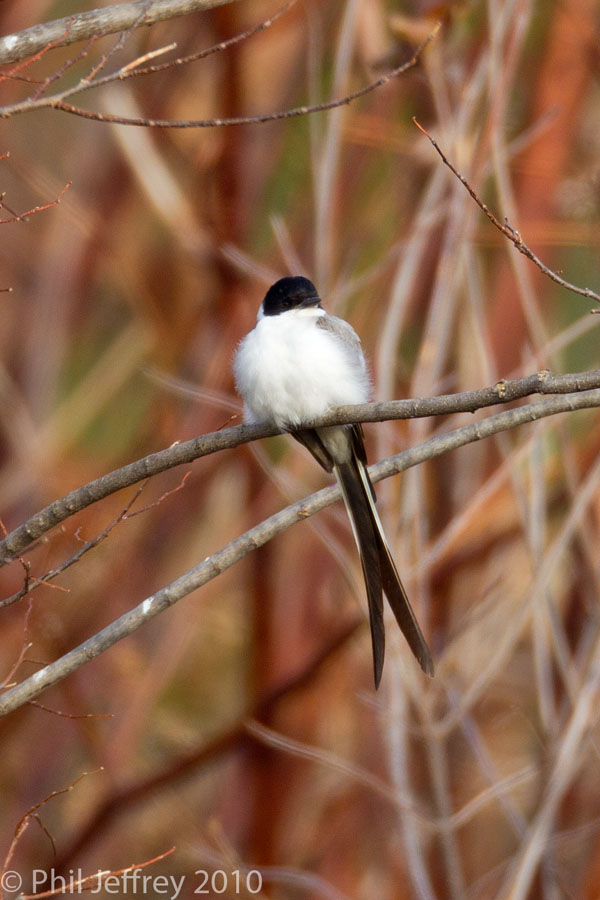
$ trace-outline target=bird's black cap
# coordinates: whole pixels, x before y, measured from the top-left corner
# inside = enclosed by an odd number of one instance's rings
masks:
[[[278,315],[288,310],[300,307],[320,306],[321,301],[314,284],[308,279],[302,276],[283,277],[273,284],[266,293],[263,302],[263,312],[265,316],[273,316]]]

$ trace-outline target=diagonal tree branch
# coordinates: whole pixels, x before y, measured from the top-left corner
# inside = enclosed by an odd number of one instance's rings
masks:
[[[127,66],[96,81],[90,77],[82,79],[76,84],[57,93],[47,96],[35,95],[17,103],[0,107],[0,118],[9,118],[17,114],[47,108],[59,110],[91,120],[131,126],[180,129],[195,128],[208,128],[239,125],[258,124],[303,116],[314,113],[327,111],[344,106],[382,87],[393,79],[416,66],[424,50],[433,39],[439,29],[439,24],[415,51],[409,60],[349,94],[317,104],[301,106],[269,113],[225,118],[193,119],[176,120],[147,117],[136,117],[132,118],[88,110],[65,102],[66,98],[119,78],[120,73],[131,74]],[[256,29],[252,29],[247,35],[261,27],[266,27],[274,21],[275,16]],[[195,54],[187,59],[200,58],[202,54]]]
[[[36,25],[22,31],[0,38],[0,65],[20,61],[42,51],[51,43],[53,47],[66,46],[100,35],[111,34],[137,27],[148,26],[160,21],[236,2],[238,0],[134,0],[102,8],[80,13],[60,19]]]
[[[176,466],[189,463],[201,457],[280,433],[277,429],[263,425],[240,425],[195,438],[149,455],[102,476],[56,500],[30,518],[0,541],[0,567],[7,564],[49,530],[72,515],[118,491]],[[308,426],[374,422],[470,412],[489,406],[510,402],[535,394],[556,394],[600,388],[600,370],[564,375],[554,375],[545,370],[518,380],[503,380],[490,387],[432,398],[378,402],[340,408]]]
[[[50,84],[61,79],[74,64],[86,57],[93,42],[102,32],[92,36],[79,52],[43,81],[33,94],[21,101],[0,107],[0,118],[7,118],[20,113],[55,106],[68,97],[115,82],[150,74],[159,73],[198,61],[218,52],[222,52],[234,45],[250,38],[256,34],[269,28],[288,12],[297,0],[289,0],[286,4],[267,19],[219,43],[187,55],[169,59],[165,62],[148,66],[142,65],[147,61],[176,48],[176,44],[156,49],[121,66],[108,74],[101,75],[111,57],[121,49],[132,30],[137,27],[139,18],[143,17],[143,10],[127,31],[121,31],[118,39],[85,76],[81,77],[76,83],[51,95],[45,95]],[[0,74],[0,83],[3,79],[25,77],[18,73],[55,46],[57,42],[47,45],[36,54],[8,71]]]
[[[547,267],[523,240],[520,233],[510,225],[506,218],[502,223],[483,201],[471,186],[464,175],[459,172],[447,157],[433,137],[421,126],[414,116],[413,121],[416,126],[428,139],[444,163],[463,185],[471,197],[494,226],[506,237],[512,242],[516,249],[532,262],[548,277],[560,286],[570,291],[600,303],[600,296],[590,288],[582,288],[568,281],[553,270]],[[597,308],[590,311],[596,313],[600,312]]]
[[[221,573],[248,554],[294,524],[314,514],[339,499],[341,495],[338,486],[331,486],[289,506],[265,520],[118,618],[86,641],[4,693],[0,698],[0,716],[15,710],[135,631],[156,616]],[[486,419],[430,439],[424,443],[370,467],[369,471],[374,483],[378,481],[464,445],[542,418],[559,413],[600,406],[600,388],[579,393],[547,398],[491,416]]]

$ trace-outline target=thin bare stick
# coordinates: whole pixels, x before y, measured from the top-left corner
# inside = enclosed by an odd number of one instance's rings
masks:
[[[13,837],[7,853],[0,870],[0,884],[3,884],[3,877],[7,871],[21,836],[27,827],[31,819],[36,820],[42,829],[47,835],[54,846],[53,840],[37,814],[40,809],[51,800],[58,796],[71,792],[82,779],[90,775],[103,771],[103,767],[91,772],[83,772],[72,781],[66,788],[55,790],[32,806],[19,820],[15,828]]]
[[[39,83],[38,87],[32,96],[28,99],[34,104],[47,90],[51,84],[58,81],[78,62],[86,58],[89,51],[96,38],[91,38],[78,53],[66,61],[56,70]]]
[[[162,63],[142,68],[137,68],[140,64],[152,57],[151,53],[131,62],[116,72],[94,81],[90,86],[97,87],[110,81],[121,80],[134,76],[157,73],[179,66],[202,60],[215,53],[225,51],[236,44],[246,40],[269,28],[280,18],[287,13],[298,0],[290,0],[287,4],[270,17],[259,24],[249,28],[232,37],[200,51]],[[153,52],[155,56],[177,46],[173,45]]]
[[[151,509],[160,505],[169,497],[177,493],[183,489],[187,480],[191,473],[189,470],[184,475],[179,483],[176,487],[164,492],[153,502],[138,510],[131,512],[125,512],[122,519],[130,519],[134,517],[145,513]]]
[[[90,82],[106,65],[110,58],[121,50],[135,29],[139,27],[143,22],[146,13],[151,4],[151,0],[145,0],[141,7],[137,17],[131,24],[129,28],[121,32],[118,38],[107,52],[103,54],[99,61],[82,81],[86,82]]]
[[[342,651],[364,625],[363,617],[356,617],[328,636],[323,634],[321,646],[309,657],[298,663],[292,672],[273,683],[261,694],[252,698],[250,707],[220,732],[177,754],[170,762],[142,775],[137,774],[104,796],[77,830],[72,842],[63,848],[55,864],[56,870],[66,868],[72,859],[79,857],[84,849],[108,826],[110,828],[115,818],[128,812],[151,793],[165,789],[185,773],[192,774],[235,750],[246,746],[251,738],[245,727],[248,718],[262,722],[272,720],[272,712],[277,709],[280,703],[288,701],[313,684],[326,665]]]
[[[101,719],[114,718],[114,713],[91,713],[75,714],[60,710],[55,709],[47,706],[38,701],[32,700],[30,705],[59,717],[73,720],[88,719]]]
[[[184,129],[189,128],[206,128],[254,124],[286,119],[334,109],[348,104],[378,89],[393,79],[414,67],[418,62],[424,50],[437,33],[437,26],[408,61],[361,88],[343,97],[313,105],[308,105],[260,115],[195,120],[191,119],[182,120],[160,119],[149,117],[127,117],[91,111],[66,103],[65,99],[86,89],[106,82],[101,79],[96,82],[82,82],[57,94],[47,97],[40,97],[34,101],[29,98],[18,103],[0,107],[0,118],[9,118],[19,113],[28,112],[42,108],[53,108],[91,120],[131,126]]]
[[[0,602],[0,607],[8,606],[18,601],[31,592],[43,585],[47,585],[71,566],[79,562],[84,555],[105,540],[116,526],[129,517],[135,514],[130,514],[131,508],[146,486],[148,481],[144,481],[140,485],[131,499],[115,519],[101,532],[92,539],[84,543],[77,552],[59,565],[37,578],[32,577],[28,568],[23,587],[17,592]],[[21,563],[30,567],[30,563],[18,558]],[[156,503],[161,502],[163,498],[173,491],[162,496]],[[176,490],[182,487],[182,482]],[[79,537],[78,532],[75,537]]]
[[[18,213],[11,209],[4,201],[4,194],[0,195],[0,208],[4,209],[10,214],[10,218],[0,219],[0,224],[5,224],[13,222],[23,222],[27,221],[28,217],[45,210],[56,207],[61,201],[65,193],[71,185],[71,182],[67,182],[60,192],[56,199],[48,203],[34,207],[22,213]]]
[[[467,180],[454,166],[446,156],[436,141],[418,121],[414,116],[413,121],[417,127],[428,139],[444,163],[460,181],[478,206],[497,229],[512,242],[516,249],[524,255],[540,269],[542,273],[567,290],[600,303],[600,296],[589,288],[582,288],[567,281],[544,264],[540,259],[524,242],[519,232],[510,226],[507,220],[502,223],[479,197]],[[600,310],[591,310],[591,312],[600,312]]]
[[[97,894],[102,886],[109,878],[114,879],[133,871],[145,868],[158,863],[174,853],[175,846],[152,858],[139,863],[135,863],[117,870],[102,870],[69,882],[68,887],[68,893],[80,893],[84,891],[91,891]],[[64,894],[66,889],[62,886],[33,894],[19,894],[19,900],[39,900]]]
[[[6,688],[12,686],[16,673],[20,667],[24,660],[27,652],[31,647],[32,643],[29,639],[29,620],[31,615],[32,605],[30,600],[25,611],[23,630],[23,641],[19,652],[9,671],[0,684],[0,687]]]
[[[108,537],[115,527],[124,521],[146,512],[150,509],[160,505],[163,501],[183,488],[190,474],[189,470],[184,475],[179,484],[174,488],[163,493],[157,500],[138,510],[131,512],[131,508],[146,486],[147,480],[141,484],[132,498],[114,520],[101,532],[89,541],[84,542],[78,551],[60,564],[39,577],[32,577],[30,571],[30,563],[22,558],[18,557],[22,565],[27,568],[23,587],[16,593],[0,601],[0,608],[8,606],[24,597],[43,585],[51,586],[58,590],[58,586],[50,584],[53,580],[73,565],[79,562],[84,555],[97,546]],[[79,529],[75,535],[79,540]]]
[[[307,105],[260,115],[192,120],[155,119],[148,117],[127,117],[90,111],[58,100],[48,105],[54,108],[77,116],[96,121],[130,126],[180,129],[222,127],[228,126],[262,124],[267,122],[283,120],[331,110],[347,105],[381,87],[394,78],[415,66],[425,45],[424,43],[409,61],[360,89],[343,97],[313,105]],[[0,109],[0,118],[5,117],[4,111]]]
[[[177,42],[172,43],[148,52],[132,61],[124,66],[119,71],[119,76],[121,80],[134,74],[141,74],[147,72],[155,67],[149,67],[141,69],[142,64],[174,50],[177,48]],[[176,61],[172,61],[166,65],[175,65]],[[156,66],[157,70],[160,67]]]

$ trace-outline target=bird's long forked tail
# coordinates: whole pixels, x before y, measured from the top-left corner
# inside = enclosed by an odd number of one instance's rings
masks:
[[[335,474],[340,485],[360,556],[367,592],[373,652],[375,687],[379,686],[383,668],[385,645],[383,610],[383,594],[384,592],[400,628],[411,650],[424,672],[432,677],[435,671],[431,654],[410,604],[389,549],[374,502],[374,492],[366,467],[355,455],[352,460],[335,466]]]

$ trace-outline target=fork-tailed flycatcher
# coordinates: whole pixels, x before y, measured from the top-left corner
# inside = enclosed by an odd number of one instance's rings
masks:
[[[302,427],[339,406],[367,402],[370,396],[370,382],[359,338],[351,326],[344,320],[327,314],[312,282],[305,277],[280,278],[268,291],[259,309],[256,326],[241,342],[235,354],[234,369],[236,385],[245,405],[245,421],[253,423],[268,423],[290,432],[304,445],[327,472],[334,472],[341,489],[360,556],[367,591],[373,652],[375,687],[379,686],[383,667],[385,643],[383,609],[384,592],[410,648],[426,674],[433,676],[433,661],[395,566],[375,505],[375,494],[368,474],[362,429],[359,424],[306,429]]]

